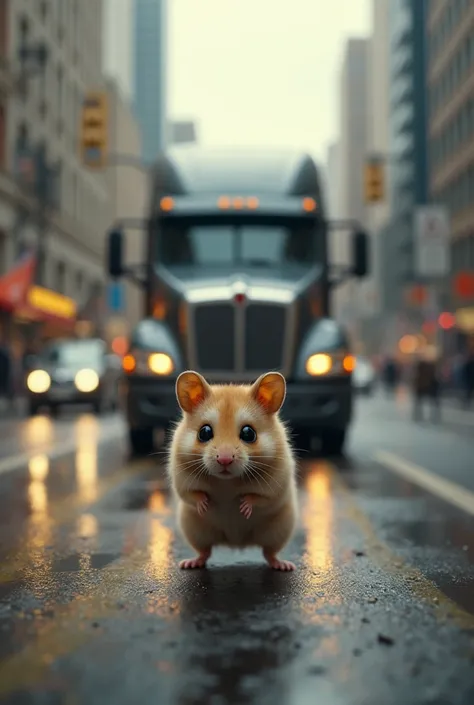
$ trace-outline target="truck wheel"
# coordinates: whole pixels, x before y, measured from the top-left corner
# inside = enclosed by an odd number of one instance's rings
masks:
[[[39,406],[35,401],[31,400],[30,400],[27,407],[27,412],[28,416],[32,417],[37,415],[39,410]]]
[[[335,429],[325,430],[321,440],[321,450],[324,455],[339,455],[342,453],[346,437],[346,428],[342,429]]]
[[[131,452],[133,456],[137,457],[150,455],[154,451],[153,428],[133,428],[129,430],[129,439]]]

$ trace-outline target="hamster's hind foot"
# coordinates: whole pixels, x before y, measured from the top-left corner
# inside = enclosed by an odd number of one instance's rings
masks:
[[[284,571],[292,571],[296,570],[296,565],[289,561],[280,559],[272,552],[264,551],[264,557],[270,567],[275,570]]]
[[[180,561],[179,566],[182,569],[191,569],[202,568],[206,566],[207,561],[211,554],[211,550],[206,552],[202,552],[194,558],[186,559]]]

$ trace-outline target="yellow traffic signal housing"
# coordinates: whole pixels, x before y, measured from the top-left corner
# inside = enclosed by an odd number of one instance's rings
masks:
[[[369,161],[365,164],[364,193],[366,202],[369,203],[379,202],[385,199],[385,180],[384,165],[382,160],[374,159]]]
[[[102,92],[89,92],[85,97],[83,102],[82,113],[80,143],[80,152],[81,160],[84,166],[94,169],[101,169],[105,167],[107,162],[108,148],[108,102],[106,93]]]

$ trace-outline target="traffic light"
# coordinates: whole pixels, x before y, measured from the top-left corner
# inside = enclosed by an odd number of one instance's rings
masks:
[[[364,194],[366,203],[370,203],[379,202],[383,200],[385,196],[385,177],[383,160],[372,158],[367,161],[365,165]]]
[[[85,97],[83,101],[81,126],[80,145],[80,154],[83,165],[92,169],[101,169],[105,167],[107,162],[108,142],[108,106],[107,95],[103,92],[90,92]]]

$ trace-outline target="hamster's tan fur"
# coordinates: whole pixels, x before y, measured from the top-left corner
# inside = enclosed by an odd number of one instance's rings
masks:
[[[277,372],[263,375],[252,385],[211,385],[198,373],[189,371],[181,374],[176,382],[176,393],[183,415],[174,433],[170,448],[168,469],[172,487],[178,499],[178,519],[183,535],[199,556],[180,562],[181,568],[196,568],[205,566],[214,546],[223,545],[237,549],[255,546],[261,547],[265,559],[272,568],[280,570],[294,570],[294,564],[278,558],[278,554],[290,539],[294,529],[297,513],[296,470],[294,457],[285,428],[278,416],[286,394],[285,378]],[[242,432],[245,426],[256,432],[256,439],[248,443],[240,438],[241,431],[246,440],[254,438],[248,428]],[[211,427],[200,433],[204,426]]]

